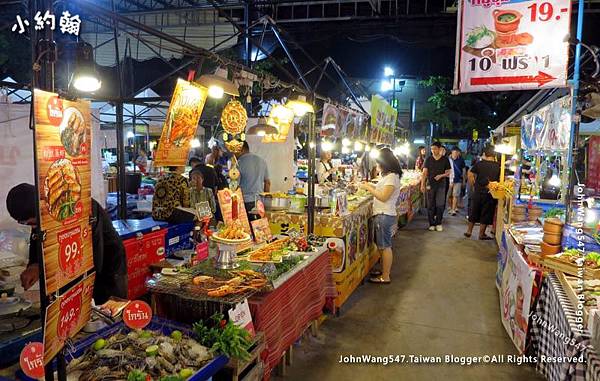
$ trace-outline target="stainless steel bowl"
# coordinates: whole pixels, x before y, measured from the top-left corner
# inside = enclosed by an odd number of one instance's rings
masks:
[[[290,203],[290,198],[278,197],[269,197],[261,195],[261,200],[265,206],[265,210],[274,211],[281,210],[285,210],[289,209]]]

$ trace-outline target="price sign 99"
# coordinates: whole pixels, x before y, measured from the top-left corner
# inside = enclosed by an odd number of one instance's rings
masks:
[[[72,276],[76,274],[81,267],[83,262],[81,228],[80,226],[68,230],[59,232],[57,236],[59,245],[59,266],[66,276]]]

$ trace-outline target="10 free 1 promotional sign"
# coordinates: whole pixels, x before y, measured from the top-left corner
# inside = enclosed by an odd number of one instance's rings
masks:
[[[500,91],[563,87],[567,86],[568,72],[568,37],[570,32],[571,0],[550,0],[546,1],[520,0],[461,0],[459,4],[457,42],[457,63],[454,88],[456,92]]]

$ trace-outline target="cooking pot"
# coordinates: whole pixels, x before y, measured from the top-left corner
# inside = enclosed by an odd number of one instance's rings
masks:
[[[274,197],[270,196],[260,195],[261,201],[263,202],[265,209],[270,211],[287,210],[290,205],[290,198],[286,197]]]

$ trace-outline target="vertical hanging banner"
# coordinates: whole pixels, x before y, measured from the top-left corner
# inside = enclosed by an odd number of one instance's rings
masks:
[[[570,32],[571,0],[550,0],[546,1],[528,0],[459,0],[454,91],[460,92],[498,91],[566,87],[568,76],[568,37]]]
[[[155,163],[155,167],[166,166],[186,166],[188,154],[191,147],[191,142],[196,132],[199,120],[206,102],[208,91],[205,87],[180,79],[178,79],[169,107],[156,153]]]
[[[91,170],[90,166],[91,128],[90,103],[86,101],[70,101],[60,98],[56,94],[34,89],[35,136],[36,141],[40,215],[40,226],[45,235],[43,243],[43,259],[46,293],[51,294],[93,268],[92,240],[89,219],[91,212]]]
[[[80,281],[64,294],[60,296],[47,307],[45,316],[44,327],[44,363],[46,364],[53,359],[56,355],[63,347],[66,340],[75,336],[87,323],[90,319],[95,273]]]
[[[392,106],[379,96],[373,96],[371,100],[371,129],[368,141],[369,140],[375,143],[385,143],[390,144],[393,142],[394,134],[397,118],[397,111]]]

